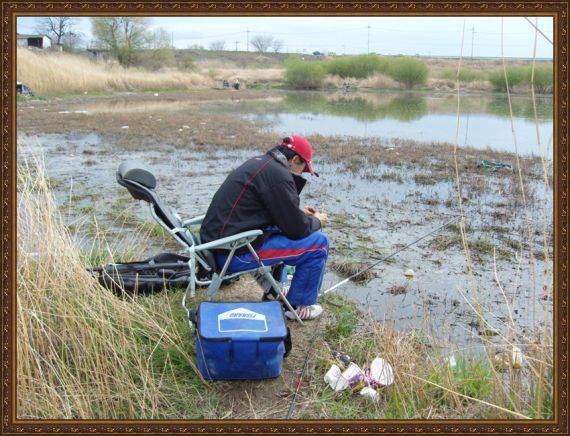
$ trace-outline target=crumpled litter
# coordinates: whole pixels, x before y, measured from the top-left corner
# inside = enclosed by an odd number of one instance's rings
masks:
[[[375,389],[391,386],[394,382],[394,374],[392,366],[383,358],[377,357],[371,362],[370,366],[363,370],[355,363],[351,361],[344,370],[334,363],[324,377],[324,381],[333,389],[338,392],[343,391],[350,388],[353,393],[359,392],[363,396],[374,399],[378,399],[378,393]]]

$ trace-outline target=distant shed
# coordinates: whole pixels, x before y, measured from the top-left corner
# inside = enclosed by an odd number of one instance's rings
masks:
[[[46,49],[51,47],[51,39],[47,36],[38,34],[34,35],[28,34],[17,34],[17,43],[18,47],[36,48],[41,49]]]

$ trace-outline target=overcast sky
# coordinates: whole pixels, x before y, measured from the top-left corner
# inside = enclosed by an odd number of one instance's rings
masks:
[[[533,57],[536,31],[532,24],[536,24],[544,35],[538,34],[536,48],[536,58],[553,58],[553,48],[553,19],[549,17],[527,17],[530,22],[524,17],[322,17],[219,17],[151,17],[151,29],[162,28],[169,33],[176,48],[187,48],[196,44],[208,48],[213,41],[225,41],[225,50],[247,50],[247,41],[256,35],[269,35],[284,42],[281,52],[300,53],[311,53],[315,51],[332,52],[339,54],[359,54],[366,53],[438,56],[491,57]],[[17,33],[34,33],[37,19],[33,17],[18,17]],[[89,44],[92,39],[90,19],[86,17],[79,17],[75,30],[83,33],[85,43]],[[250,44],[249,50],[254,51]]]

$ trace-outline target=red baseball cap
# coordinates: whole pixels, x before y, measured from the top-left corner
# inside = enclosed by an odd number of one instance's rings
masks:
[[[310,172],[310,174],[314,176],[315,174],[312,168],[311,158],[312,156],[312,147],[308,140],[305,137],[293,135],[291,135],[283,139],[282,146],[286,147],[290,149],[300,156],[306,163],[306,167],[304,172]]]

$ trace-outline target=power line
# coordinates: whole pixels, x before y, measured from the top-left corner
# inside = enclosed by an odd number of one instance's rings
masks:
[[[369,24],[367,27],[368,31],[367,46],[367,54],[370,54],[370,30],[371,26]]]
[[[474,38],[475,30],[473,26],[472,28],[472,36],[471,53],[471,58],[473,58],[473,52],[474,42]]]

